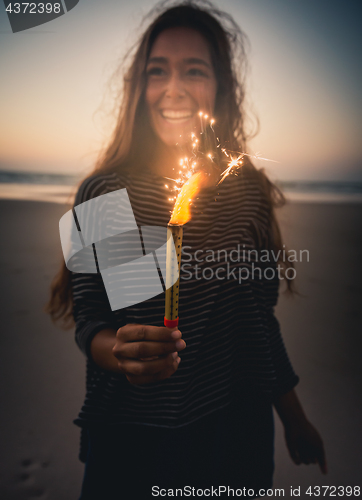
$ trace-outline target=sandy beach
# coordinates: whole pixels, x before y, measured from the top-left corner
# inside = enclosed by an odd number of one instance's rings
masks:
[[[74,343],[73,331],[64,331],[54,326],[43,310],[48,294],[49,284],[62,259],[57,222],[69,207],[59,203],[2,199],[0,203],[0,222],[2,241],[0,248],[1,279],[1,373],[0,498],[6,500],[37,498],[53,500],[78,500],[84,466],[78,459],[80,430],[72,423],[82,405],[85,389],[85,359]],[[285,497],[289,497],[290,486],[301,487],[301,498],[311,498],[303,493],[308,487],[317,485],[352,486],[361,485],[362,450],[362,406],[361,402],[362,384],[361,287],[362,219],[361,204],[347,203],[303,203],[293,201],[282,209],[279,215],[286,244],[291,250],[309,249],[309,261],[296,263],[299,297],[289,298],[282,294],[276,311],[291,360],[301,379],[297,391],[310,419],[320,431],[325,442],[329,472],[327,476],[322,476],[317,466],[296,466],[290,460],[284,442],[282,427],[276,415],[276,444],[274,488],[285,488]]]

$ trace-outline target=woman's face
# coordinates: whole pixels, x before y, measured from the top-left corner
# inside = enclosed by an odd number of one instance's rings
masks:
[[[207,114],[210,120],[214,109],[217,85],[208,44],[202,35],[196,30],[181,27],[167,29],[158,36],[153,44],[147,66],[146,102],[152,127],[162,142],[168,146],[183,145],[190,142],[191,133],[199,133],[201,129],[200,111]]]

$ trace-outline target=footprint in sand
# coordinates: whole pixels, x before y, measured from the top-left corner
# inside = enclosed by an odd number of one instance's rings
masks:
[[[46,498],[46,492],[44,488],[36,484],[37,480],[37,471],[48,467],[50,463],[49,460],[45,460],[38,462],[29,458],[21,460],[21,466],[23,470],[20,473],[16,478],[16,483],[23,488],[24,498]]]

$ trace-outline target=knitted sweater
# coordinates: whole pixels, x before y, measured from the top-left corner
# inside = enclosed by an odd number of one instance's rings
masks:
[[[202,190],[192,206],[192,218],[184,227],[183,251],[180,282],[179,327],[187,346],[180,354],[181,362],[176,372],[168,379],[144,386],[130,384],[124,375],[106,371],[95,364],[90,355],[90,343],[94,336],[104,328],[119,328],[128,323],[134,323],[163,326],[164,292],[139,304],[115,311],[111,310],[101,275],[72,273],[76,342],[86,357],[87,372],[85,401],[74,423],[84,430],[89,426],[121,425],[127,423],[165,427],[180,427],[227,406],[238,393],[238,386],[245,385],[255,387],[255,391],[272,402],[274,398],[292,389],[299,381],[289,360],[274,311],[278,296],[279,280],[275,271],[276,263],[266,257],[271,246],[270,217],[268,206],[255,177],[249,169],[241,169],[239,175],[228,176],[219,186]],[[137,175],[111,173],[92,176],[83,182],[76,197],[75,206],[85,201],[115,190],[126,188],[137,224],[141,226],[167,226],[172,204],[163,178],[146,171]],[[116,240],[112,240],[110,250],[115,266],[118,257]],[[86,439],[83,431],[80,458],[84,462],[86,454]],[[122,219],[122,209],[117,214]]]

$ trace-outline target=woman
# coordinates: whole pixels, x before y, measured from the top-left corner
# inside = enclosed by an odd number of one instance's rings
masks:
[[[84,404],[75,423],[82,428],[81,460],[87,461],[80,500],[136,497],[151,498],[163,488],[185,487],[206,488],[223,485],[235,488],[251,488],[248,497],[259,497],[259,489],[271,487],[274,467],[273,456],[274,431],[272,405],[284,423],[286,442],[294,463],[318,463],[325,474],[326,467],[322,440],[305,415],[294,390],[298,380],[289,361],[273,311],[278,296],[279,278],[267,278],[264,272],[252,277],[238,274],[238,270],[250,271],[255,264],[263,271],[276,263],[231,258],[232,250],[281,250],[282,243],[273,208],[284,199],[272,183],[246,159],[237,176],[230,175],[216,187],[215,178],[224,170],[225,158],[220,148],[214,148],[214,167],[192,208],[192,218],[184,228],[184,250],[180,286],[180,330],[161,327],[164,307],[164,294],[112,313],[100,274],[72,274],[64,267],[54,283],[49,309],[54,319],[75,317],[77,343],[87,358],[87,392]],[[245,66],[244,35],[231,19],[205,2],[185,2],[162,10],[142,36],[124,81],[123,97],[114,134],[93,175],[85,180],[78,191],[75,206],[106,193],[126,188],[138,226],[167,226],[172,206],[168,187],[180,160],[180,150],[190,156],[190,134],[206,138],[199,112],[215,118],[215,131],[221,145],[232,151],[246,151],[246,134],[244,124],[244,84],[240,74]],[[221,249],[228,258],[224,260],[215,258]],[[235,62],[236,51],[242,59]],[[211,278],[205,271],[212,269]]]

